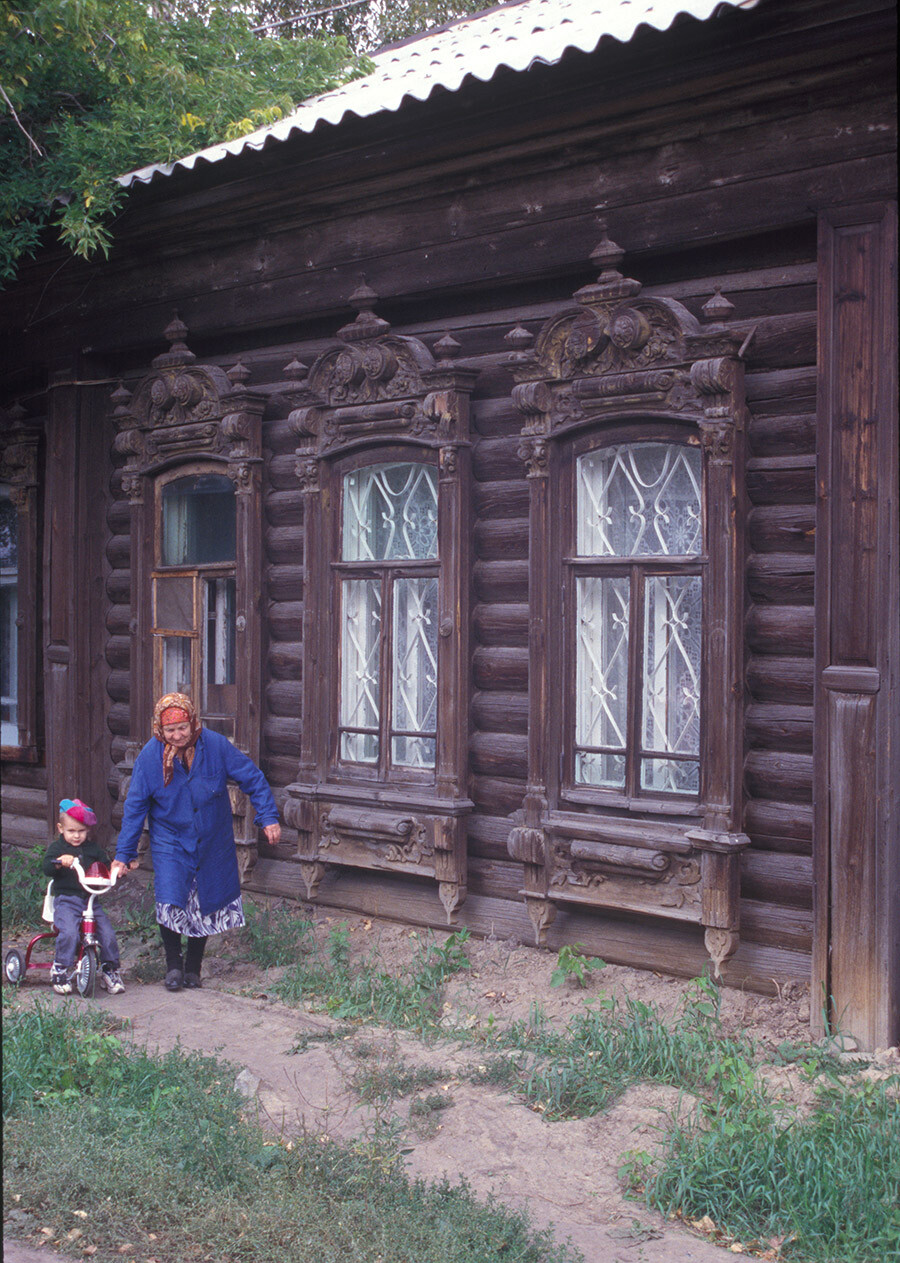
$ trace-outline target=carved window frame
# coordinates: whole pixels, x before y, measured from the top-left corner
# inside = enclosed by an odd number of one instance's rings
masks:
[[[38,473],[40,431],[26,422],[24,410],[16,406],[10,410],[0,441],[0,482],[8,486],[10,500],[15,510],[17,533],[16,587],[17,591],[16,642],[17,670],[17,717],[18,739],[16,743],[0,746],[0,761],[38,763],[42,757],[39,728],[38,665],[38,648],[40,641],[40,587],[41,569]]]
[[[521,326],[507,335],[516,404],[524,418],[520,449],[530,487],[530,660],[528,782],[523,808],[513,816],[508,846],[511,857],[524,863],[524,898],[540,943],[560,903],[616,909],[701,924],[717,974],[737,947],[739,931],[739,856],[750,841],[742,831],[744,439],[746,415],[739,336],[726,326],[733,307],[719,292],[703,308],[705,328],[675,300],[640,295],[641,285],[617,270],[625,255],[609,238],[602,220],[602,240],[591,257],[602,268],[597,281],[574,294],[575,305],[550,318],[535,337]],[[703,552],[690,569],[704,569],[701,671],[704,688],[698,799],[624,795],[592,787],[583,792],[562,782],[566,716],[574,704],[574,671],[566,675],[574,629],[565,629],[557,593],[567,522],[575,529],[575,453],[586,445],[592,451],[621,434],[635,441],[665,434],[699,445],[702,455]]]
[[[262,454],[261,422],[267,396],[246,387],[250,372],[240,362],[226,373],[219,366],[198,364],[185,342],[187,328],[176,316],[164,332],[171,348],[152,361],[152,371],[138,382],[133,393],[121,384],[112,397],[114,423],[118,432],[113,449],[126,460],[117,479],[131,506],[131,671],[130,740],[118,770],[120,803],[125,798],[135,757],[147,740],[158,686],[153,628],[152,584],[158,560],[161,486],[172,480],[200,472],[223,474],[234,484],[236,501],[235,616],[236,638],[236,700],[233,743],[258,762],[262,708]],[[230,786],[240,869],[244,876],[255,864],[257,832],[252,809],[236,786]]]
[[[435,882],[449,923],[466,897],[466,816],[473,806],[467,795],[469,668],[469,525],[470,467],[469,400],[477,373],[454,362],[460,345],[448,335],[435,345],[437,360],[420,340],[395,333],[373,310],[377,295],[363,285],[350,300],[359,309],[356,319],[338,332],[338,343],[323,351],[309,371],[295,360],[285,371],[292,380],[289,423],[298,437],[297,471],[304,497],[304,666],[301,756],[296,782],[289,786],[284,818],[298,833],[298,858],[309,898],[314,900],[327,871],[338,875],[344,867],[425,877]],[[343,476],[349,469],[395,462],[430,463],[438,472],[438,563],[409,563],[436,571],[438,582],[438,714],[434,773],[393,766],[386,775],[337,758],[340,632],[336,583],[340,567]],[[391,718],[382,705],[383,723]]]

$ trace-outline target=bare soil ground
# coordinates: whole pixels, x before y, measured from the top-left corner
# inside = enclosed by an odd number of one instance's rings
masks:
[[[283,1138],[306,1132],[366,1146],[393,1129],[403,1150],[408,1173],[429,1179],[464,1177],[479,1194],[495,1193],[504,1203],[526,1208],[536,1226],[552,1224],[559,1239],[571,1238],[588,1263],[721,1263],[728,1250],[680,1221],[667,1221],[625,1197],[617,1171],[627,1150],[653,1151],[660,1142],[661,1113],[680,1107],[678,1090],[651,1084],[632,1087],[607,1113],[581,1121],[549,1122],[502,1088],[475,1085],[466,1077],[482,1055],[477,1048],[451,1039],[428,1045],[407,1034],[371,1026],[352,1029],[322,1013],[286,1006],[273,998],[272,985],[280,970],[261,970],[241,958],[239,939],[229,934],[210,941],[202,990],[169,993],[152,977],[160,950],[156,944],[139,960],[125,952],[126,994],[75,1002],[52,995],[44,975],[29,974],[21,996],[47,996],[51,1003],[94,1003],[129,1021],[135,1041],[164,1050],[177,1046],[223,1057],[240,1076],[251,1108]],[[586,988],[550,985],[556,955],[515,942],[472,939],[467,948],[471,964],[447,989],[444,1008],[447,1025],[470,1025],[493,1018],[499,1026],[529,1015],[535,1002],[561,1026],[591,997],[629,995],[671,1013],[688,984],[664,975],[609,965],[591,975]],[[772,998],[725,989],[721,997],[725,1030],[747,1031],[770,1045],[809,1038],[809,1001],[799,988]],[[337,925],[348,926],[352,951],[366,956],[375,951],[394,968],[413,958],[423,932],[371,918],[327,914],[317,910],[315,932],[323,938]],[[389,1070],[398,1064],[441,1070],[442,1082],[385,1105],[364,1104],[351,1082],[363,1070]],[[11,1263],[37,1263],[35,1259],[8,1241],[3,1257]],[[414,1103],[439,1093],[447,1105],[419,1113]],[[797,1089],[789,1068],[777,1071],[780,1089]],[[19,1237],[31,1236],[29,1223],[7,1225]]]

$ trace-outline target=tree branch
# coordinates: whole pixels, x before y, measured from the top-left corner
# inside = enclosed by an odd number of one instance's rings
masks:
[[[276,28],[295,22],[303,21],[310,18],[327,15],[336,12],[359,6],[368,2],[368,0],[349,0],[349,3],[343,3],[330,7],[299,14],[280,20],[260,25],[250,29],[255,33]]]
[[[22,123],[9,97],[0,84],[0,93],[7,105],[15,123],[25,136],[29,143],[40,157],[45,156],[44,152],[27,130]]]

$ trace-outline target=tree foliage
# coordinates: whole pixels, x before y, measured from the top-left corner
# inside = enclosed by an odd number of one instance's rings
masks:
[[[172,5],[160,15],[138,0],[0,0],[0,280],[13,278],[21,259],[35,252],[43,230],[51,224],[65,245],[85,259],[110,248],[112,223],[126,195],[115,177],[150,163],[168,161],[278,120],[305,97],[332,89],[369,68],[340,35],[284,38],[253,33],[259,19],[216,0]]]

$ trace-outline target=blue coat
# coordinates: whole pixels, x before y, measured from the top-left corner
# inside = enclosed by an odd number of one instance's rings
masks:
[[[240,889],[231,807],[226,784],[230,778],[248,795],[256,812],[256,823],[261,827],[277,821],[277,809],[270,789],[260,769],[223,736],[204,727],[197,741],[190,773],[178,757],[174,760],[173,775],[168,787],[163,786],[163,744],[153,737],[138,754],[125,803],[115,859],[127,864],[136,854],[145,819],[149,817],[150,847],[155,877],[155,900],[185,908],[192,880],[196,877],[201,912],[208,916],[239,897]]]

